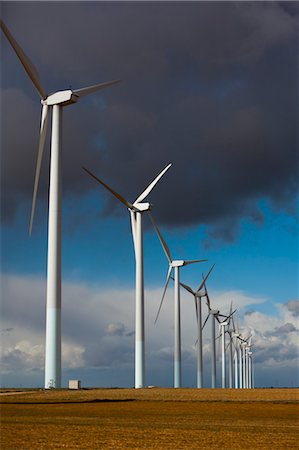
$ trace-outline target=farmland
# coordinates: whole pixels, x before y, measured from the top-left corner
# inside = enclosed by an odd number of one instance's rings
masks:
[[[253,389],[249,390],[209,389],[166,389],[154,388],[137,390],[131,389],[95,389],[44,391],[2,392],[0,397],[1,403],[1,446],[2,450],[19,449],[58,449],[62,448],[77,449],[117,449],[121,448],[134,449],[193,449],[204,448],[249,449],[297,448],[299,437],[298,425],[299,401],[298,389]]]

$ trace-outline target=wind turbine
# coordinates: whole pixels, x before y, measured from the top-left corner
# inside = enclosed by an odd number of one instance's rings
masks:
[[[239,342],[239,382],[240,386],[239,387],[243,389],[244,387],[245,389],[244,380],[244,375],[243,377],[244,369],[243,350],[243,340],[241,336],[238,338]]]
[[[233,332],[232,337],[234,345],[234,386],[236,388],[240,388],[239,384],[238,361],[238,357],[239,345],[236,338],[239,336],[238,333]]]
[[[219,313],[221,312],[219,310],[211,309],[211,304],[206,286],[205,284],[204,284],[206,291],[206,296],[207,304],[209,312],[204,323],[202,328],[204,328],[210,316],[211,316],[211,372],[211,386],[212,388],[216,388],[216,349],[215,326],[216,319],[218,323],[221,324],[221,320],[220,321],[219,317],[223,317],[224,319],[222,322],[224,322],[230,317]]]
[[[115,80],[74,90],[70,89],[59,91],[48,95],[41,83],[35,67],[11,34],[4,23],[0,18],[0,27],[8,40],[41,98],[42,109],[40,133],[37,158],[29,232],[31,234],[33,222],[44,145],[50,113],[52,112],[52,122],[51,145],[49,200],[48,231],[47,289],[46,330],[45,371],[45,388],[59,388],[61,384],[61,156],[62,134],[62,113],[63,107],[76,103],[80,98],[116,83],[121,80]]]
[[[239,382],[238,384],[241,389],[245,387],[244,385],[243,374],[243,366],[244,368],[243,359],[243,354],[242,345],[244,341],[244,340],[240,332],[239,326],[237,320],[237,330],[235,334],[234,332],[234,337],[236,338],[235,345],[235,349],[236,347],[237,354],[234,358],[239,361],[237,365],[239,365],[239,369],[238,378]]]
[[[241,352],[240,355],[240,380],[241,378],[240,384],[242,384],[241,388],[248,388],[248,372],[247,350],[245,349],[249,348],[248,344],[248,340],[252,337],[251,336],[250,334],[246,339],[241,336],[239,337],[240,343]]]
[[[169,267],[163,294],[155,321],[155,324],[158,318],[173,269],[174,271],[174,388],[181,388],[181,331],[180,308],[180,267],[199,262],[204,262],[208,260],[173,260],[168,246],[160,232],[156,223],[152,215],[150,213],[150,217],[164,251],[169,263]]]
[[[195,305],[197,322],[197,387],[202,389],[203,385],[203,363],[202,340],[202,314],[201,299],[206,296],[206,290],[202,291],[202,288],[204,285],[215,265],[215,263],[211,268],[206,276],[196,291],[193,291],[191,287],[183,283],[179,283],[183,288],[194,296]]]
[[[87,169],[83,168],[86,172],[109,191],[121,202],[128,208],[131,218],[131,224],[135,254],[136,272],[136,288],[135,293],[136,297],[135,310],[135,388],[140,388],[144,387],[145,381],[145,367],[144,344],[144,278],[143,253],[142,214],[152,208],[151,204],[147,202],[143,203],[143,201],[149,194],[160,179],[171,166],[173,164],[169,163],[162,171],[137,198],[133,203],[131,203],[96,176]]]
[[[253,357],[253,352],[251,351],[248,352],[249,360],[249,386],[250,388],[254,388],[254,374]]]
[[[250,356],[252,353],[250,350],[252,346],[251,341],[251,337],[250,335],[248,339],[247,337],[247,342],[245,348],[245,366],[246,370],[245,372],[246,388],[251,388],[251,363]]]
[[[225,334],[226,332],[225,327],[230,323],[226,320],[224,321],[219,323],[219,328],[221,339],[221,359],[222,375],[221,379],[222,381],[222,385],[221,383],[222,388],[225,388],[226,386],[226,363],[225,344]]]
[[[225,320],[219,323],[219,331],[220,329],[219,337],[221,337],[221,348],[222,382],[222,388],[226,388],[226,356],[225,335],[226,333],[230,334],[229,329],[225,329],[225,327],[229,327],[230,323],[231,316],[235,313],[236,309],[233,313],[232,310],[232,306],[231,304],[230,313],[228,317],[227,315]],[[229,387],[232,387],[232,356],[231,339],[229,343],[230,351],[230,363],[229,367],[230,377],[230,383]]]
[[[228,369],[229,379],[229,386],[227,387],[232,388],[233,386],[233,347],[234,345],[233,338],[235,331],[235,327],[233,318],[232,307],[232,303],[231,301],[230,310],[230,316],[227,330],[225,331],[228,333],[229,337],[229,342],[228,346],[229,350],[229,365]],[[231,326],[232,323],[232,328]]]

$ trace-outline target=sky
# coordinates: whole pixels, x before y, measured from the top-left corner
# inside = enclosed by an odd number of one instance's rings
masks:
[[[81,169],[86,167],[132,202],[169,162],[173,164],[148,197],[153,206],[152,213],[175,259],[208,259],[209,261],[182,268],[180,280],[196,289],[212,264],[216,264],[207,284],[212,305],[226,315],[232,302],[237,311],[236,323],[244,336],[252,335],[256,386],[299,386],[298,321],[299,309],[298,278],[298,2],[1,2],[1,18],[36,67],[46,92],[81,87],[120,78],[120,83],[83,99],[63,110],[63,264],[62,306],[63,386],[71,379],[80,379],[83,386],[134,386],[134,256],[128,211],[114,198]],[[47,221],[50,140],[47,136],[32,237],[28,233],[40,122],[40,101],[36,91],[5,37],[1,34],[1,335],[2,347],[1,386],[43,386],[46,290]],[[169,287],[158,321],[154,323],[164,287],[168,263],[148,217],[144,216],[145,312],[146,330],[146,385],[171,386],[173,381],[173,285]],[[183,387],[196,386],[196,322],[193,298],[181,291]],[[210,338],[208,321],[204,334],[204,387],[210,387]],[[218,351],[218,387],[220,383],[220,356]],[[203,303],[204,317],[208,310]]]

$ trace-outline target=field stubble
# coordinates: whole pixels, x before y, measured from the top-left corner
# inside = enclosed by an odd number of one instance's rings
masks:
[[[155,389],[96,389],[73,391],[66,390],[25,392],[14,395],[1,394],[1,450],[30,449],[117,449],[121,448],[134,449],[185,449],[212,448],[235,449],[269,449],[298,448],[299,433],[298,428],[299,397],[297,389],[254,389],[250,390],[208,389]]]

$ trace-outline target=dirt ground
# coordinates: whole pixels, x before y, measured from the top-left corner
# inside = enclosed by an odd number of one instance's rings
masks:
[[[1,450],[32,449],[161,449],[208,449],[221,448],[225,450],[242,449],[299,449],[299,391],[295,389],[253,389],[249,390],[211,389],[102,389],[45,391],[5,392],[0,393],[1,409]]]

